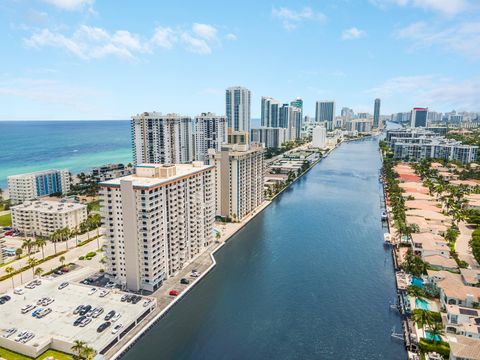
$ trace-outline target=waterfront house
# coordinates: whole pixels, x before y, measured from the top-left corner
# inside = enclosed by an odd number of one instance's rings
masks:
[[[460,270],[462,278],[462,279],[465,285],[472,286],[478,286],[480,283],[480,270],[468,269],[462,269]]]
[[[449,335],[448,340],[450,347],[450,355],[449,360],[480,360],[480,340],[461,336],[457,336]]]
[[[480,288],[465,285],[460,274],[456,274],[446,271],[435,271],[427,270],[429,282],[436,284],[440,292],[440,300],[441,308],[445,309],[447,305],[458,305],[463,307],[472,308],[480,303]]]
[[[458,272],[458,266],[456,262],[453,258],[450,257],[446,258],[445,256],[439,255],[426,255],[428,256],[423,256],[423,260],[429,264],[433,269],[442,270],[447,270],[454,271]]]
[[[450,255],[450,251],[449,247],[447,243],[441,236],[428,233],[413,233],[411,236],[412,251],[413,249],[414,254],[422,256],[422,257],[432,255],[439,255],[449,259]]]
[[[458,335],[467,336],[465,337],[480,339],[480,333],[478,329],[480,320],[480,310],[476,309],[472,309],[461,307],[457,305],[446,305],[446,315],[443,320],[444,320],[445,331],[448,333],[452,333]]]

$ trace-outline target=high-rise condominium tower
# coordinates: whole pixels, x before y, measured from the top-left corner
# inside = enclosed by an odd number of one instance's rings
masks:
[[[335,118],[335,101],[317,101],[316,104],[316,108],[315,119],[317,123],[326,121],[327,123],[327,129],[329,130],[333,129],[333,122]]]
[[[226,91],[226,115],[227,119],[228,135],[235,133],[245,137],[245,141],[248,142],[248,138],[250,131],[251,107],[251,95],[250,90],[239,86],[229,87]]]
[[[131,124],[133,158],[135,164],[144,163],[170,164],[179,163],[187,163],[193,161],[193,143],[192,120],[190,117],[173,114],[164,114],[156,112],[145,112],[132,117]]]
[[[261,102],[261,127],[279,127],[279,113],[281,105],[281,102],[277,100],[270,97],[262,97]]]
[[[208,149],[212,148],[218,150],[220,150],[222,144],[227,141],[226,130],[226,117],[213,114],[214,113],[203,113],[195,117],[194,123],[195,143],[195,159],[199,161],[204,161],[208,159]]]
[[[373,124],[373,128],[379,129],[377,128],[381,127],[380,118],[380,112],[381,100],[378,98],[374,100],[374,107]]]
[[[215,190],[213,168],[200,162],[189,164],[163,165],[159,164],[141,164],[136,167],[136,174],[115,179],[100,183],[102,202],[102,219],[105,229],[105,255],[107,260],[106,271],[109,278],[130,290],[136,291],[144,289],[150,291],[156,290],[164,280],[180,271],[188,261],[205,249],[213,241],[213,227],[215,216]]]
[[[427,125],[428,108],[423,108],[417,107],[413,109],[411,113],[411,126],[412,128],[419,127],[426,127]]]

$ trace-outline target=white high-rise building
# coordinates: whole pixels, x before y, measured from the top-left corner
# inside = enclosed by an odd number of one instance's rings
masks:
[[[316,103],[316,107],[315,120],[317,123],[325,121],[327,122],[327,126],[328,130],[332,130],[333,128],[333,124],[335,117],[336,114],[335,109],[335,101],[317,101]]]
[[[55,201],[35,201],[33,202],[24,202],[23,204],[12,207],[12,224],[13,228],[29,236],[35,235],[49,237],[54,231],[67,228],[72,230],[79,226],[83,221],[87,219],[87,206],[83,204]]]
[[[195,159],[199,161],[204,161],[208,160],[208,149],[212,148],[218,150],[220,150],[222,144],[227,142],[226,121],[226,117],[213,114],[214,113],[203,113],[195,117],[194,123],[195,143]]]
[[[279,123],[279,127],[287,129],[286,136],[286,140],[292,140],[299,139],[301,130],[302,122],[302,109],[286,104],[284,104],[280,109]]]
[[[132,117],[131,125],[133,156],[134,164],[145,163],[169,164],[178,163],[190,163],[193,159],[193,141],[192,118],[175,114],[164,114],[157,112],[145,112]]]
[[[135,174],[100,183],[102,202],[102,216],[105,229],[107,266],[105,270],[111,279],[130,290],[136,291],[143,289],[150,291],[156,290],[165,279],[176,274],[193,258],[204,250],[213,240],[213,226],[215,218],[215,195],[214,168],[198,161],[191,164],[160,165],[156,164],[142,164],[137,166]]]
[[[59,193],[65,194],[69,192],[70,188],[70,174],[68,170],[64,169],[65,170],[49,170],[10,176],[8,178],[8,188],[10,199],[12,204],[18,204],[25,201],[37,199],[43,196]]]
[[[320,126],[318,125],[313,129],[312,136],[312,145],[314,148],[318,148],[322,149],[326,147],[327,142],[326,129],[324,126]]]
[[[260,205],[261,205],[264,199],[264,148],[259,144],[253,143],[249,145],[229,144],[224,145],[220,151],[209,150],[210,162],[215,167],[216,185],[216,212],[218,216],[235,220],[240,220]]]
[[[244,141],[248,143],[248,138],[250,131],[251,109],[251,90],[238,86],[226,88],[226,111],[228,134],[240,134],[246,137]]]

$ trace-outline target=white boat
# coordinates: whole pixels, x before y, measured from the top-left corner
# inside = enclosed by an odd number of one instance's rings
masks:
[[[385,244],[389,244],[393,243],[391,241],[391,234],[389,233],[384,233],[384,242]]]
[[[387,214],[384,210],[381,215],[381,217],[382,221],[386,221],[388,218]]]

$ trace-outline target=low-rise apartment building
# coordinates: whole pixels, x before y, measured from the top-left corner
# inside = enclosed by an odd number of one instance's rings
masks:
[[[78,226],[87,218],[87,206],[82,204],[58,201],[34,201],[25,203],[11,207],[12,215],[12,224],[13,228],[27,235],[49,236],[57,230],[65,228],[73,229]]]
[[[59,193],[66,194],[70,189],[70,174],[68,170],[53,170],[40,171],[10,176],[8,178],[8,188],[10,199],[12,204],[19,204],[25,201],[37,199],[43,196]]]

